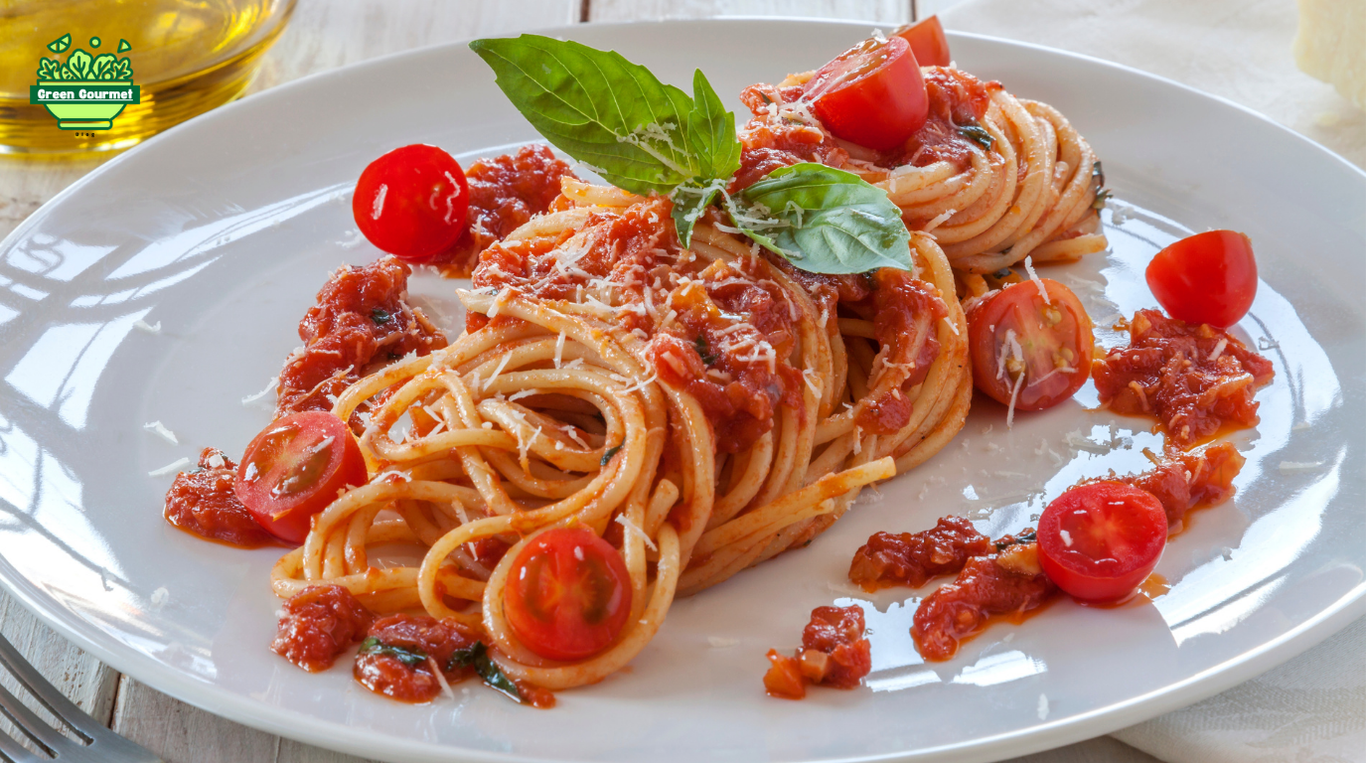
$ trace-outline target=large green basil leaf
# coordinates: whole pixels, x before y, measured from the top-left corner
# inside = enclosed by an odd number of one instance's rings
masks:
[[[688,116],[689,133],[699,166],[698,177],[708,179],[728,179],[739,169],[742,147],[737,137],[734,113],[725,110],[724,105],[700,69],[694,73],[693,90],[693,108]]]
[[[549,142],[601,174],[610,183],[633,193],[666,193],[701,171],[689,137],[688,118],[694,107],[690,98],[681,89],[661,83],[650,71],[612,51],[601,51],[573,42],[526,34],[516,38],[474,40],[469,46],[495,70],[498,85],[516,107]]]
[[[801,163],[775,170],[734,197],[730,210],[737,226],[758,243],[790,260],[796,267],[810,272],[833,274],[859,273],[881,267],[913,270],[909,246],[909,233],[901,218],[899,208],[888,199],[886,192],[847,172],[815,163]]]

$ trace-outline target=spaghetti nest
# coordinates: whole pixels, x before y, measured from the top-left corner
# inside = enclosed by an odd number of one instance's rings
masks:
[[[741,96],[754,115],[741,134],[746,152],[741,177],[757,178],[775,166],[801,161],[817,161],[850,171],[888,192],[890,198],[900,209],[908,229],[932,233],[955,269],[974,274],[993,273],[1032,257],[1032,262],[1070,261],[1106,248],[1100,224],[1098,196],[1104,181],[1096,153],[1061,113],[1047,104],[1014,97],[997,82],[984,82],[953,67],[922,67],[929,104],[929,120],[902,147],[882,153],[843,142],[829,135],[804,101],[804,86],[815,72],[790,76],[778,85],[754,85]]]
[[[817,535],[849,508],[863,486],[914,467],[938,451],[963,425],[971,393],[964,320],[947,257],[929,236],[912,234],[913,273],[886,269],[870,276],[819,276],[794,270],[735,235],[715,215],[697,225],[690,248],[679,247],[667,202],[566,179],[554,211],[531,220],[482,254],[471,291],[462,292],[468,331],[444,349],[402,361],[355,382],[338,398],[333,412],[346,421],[364,402],[372,411],[360,440],[371,473],[369,483],[343,494],[318,516],[304,546],[283,557],[273,572],[274,590],[283,598],[320,582],[344,586],[377,612],[416,608],[483,628],[498,663],[511,677],[554,690],[591,683],[626,665],[656,634],[675,596],[697,592]],[[503,612],[503,593],[517,553],[540,532],[562,526],[588,527],[621,551],[633,591],[631,617],[613,645],[582,662],[560,663],[539,657],[519,641]],[[421,560],[408,566],[371,566],[377,545],[412,546]]]

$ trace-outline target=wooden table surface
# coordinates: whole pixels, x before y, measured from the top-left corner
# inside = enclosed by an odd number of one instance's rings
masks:
[[[607,22],[663,18],[692,18],[716,15],[776,15],[867,19],[890,27],[911,20],[913,0],[457,0],[301,0],[286,32],[268,54],[251,91],[262,90],[308,74],[407,49],[477,37],[582,22]],[[60,637],[0,591],[0,630],[39,670],[91,715],[160,755],[169,763],[361,763],[359,758],[306,745],[246,727],[174,699],[108,667]],[[100,163],[101,159],[60,162],[29,162],[0,159],[0,238],[4,237],[37,208]],[[1158,760],[1107,736],[1063,748],[1018,759],[1012,763],[1151,763]],[[917,9],[922,16],[955,4],[959,0],[919,0]],[[5,673],[0,682],[12,688],[12,679]],[[7,721],[0,716],[0,728],[9,729]]]

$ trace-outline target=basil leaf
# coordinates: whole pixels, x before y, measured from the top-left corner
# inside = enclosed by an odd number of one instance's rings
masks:
[[[488,686],[505,694],[520,703],[525,701],[515,682],[504,674],[494,661],[488,656],[485,644],[481,641],[476,641],[471,646],[454,652],[447,663],[446,670],[452,672],[458,669],[473,667],[477,673]]]
[[[719,177],[711,180],[694,179],[679,185],[669,194],[673,205],[671,214],[680,243],[685,250],[690,246],[691,233],[697,221],[705,211],[714,201],[719,193],[723,192],[728,180]]]
[[[501,692],[520,703],[525,702],[521,692],[514,681],[504,674],[494,661],[485,654],[481,654],[474,662],[476,671],[484,682],[489,687]]]
[[[622,443],[607,449],[601,459],[600,465],[604,466],[608,465],[612,458],[620,451],[624,444]]]
[[[995,139],[989,132],[979,125],[975,124],[972,124],[958,127],[958,131],[962,136],[975,142],[980,145],[983,149],[989,150],[993,145]]]
[[[373,654],[390,656],[410,667],[415,667],[425,664],[428,659],[427,655],[419,651],[407,649],[386,644],[373,637],[368,637],[362,643],[360,654],[365,655]]]
[[[729,178],[739,169],[742,147],[737,137],[734,114],[726,111],[719,97],[699,68],[694,74],[693,91],[693,108],[688,117],[689,136],[698,165],[698,176],[702,178]]]
[[[881,267],[913,270],[907,230],[898,207],[887,198],[886,192],[847,172],[813,163],[801,163],[776,170],[740,193],[731,209],[737,227],[758,243],[790,260],[795,266],[809,272],[833,274],[859,273]]]
[[[718,359],[717,356],[711,353],[708,341],[704,335],[699,334],[694,341],[696,349],[704,364],[710,366]]]
[[[740,167],[741,145],[737,137],[733,112],[727,112],[719,98],[700,69],[695,70],[693,108],[688,117],[689,132],[700,175],[679,185],[670,195],[673,205],[672,215],[679,240],[684,248],[689,247],[692,229],[704,211],[712,204],[728,183],[730,178]]]
[[[632,63],[616,52],[603,52],[575,42],[525,34],[515,38],[473,40],[469,46],[495,70],[498,85],[517,108],[548,141],[577,160],[586,163],[613,185],[637,194],[667,193],[684,181],[701,174],[688,127],[693,104],[682,90],[662,83],[645,67]]]

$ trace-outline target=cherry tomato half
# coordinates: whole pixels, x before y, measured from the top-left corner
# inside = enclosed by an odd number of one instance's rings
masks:
[[[286,416],[273,422],[248,445],[238,469],[234,487],[235,493],[261,526],[279,538],[294,543],[302,543],[308,533],[312,516],[322,511],[344,487],[364,484],[368,477],[363,455],[347,425],[329,412],[311,411]]]
[[[416,143],[390,151],[369,164],[359,177],[353,197],[353,214],[360,231],[378,248],[409,262],[418,263],[428,262],[452,247],[467,229],[468,184],[460,164],[446,152],[434,146]]]
[[[1250,239],[1244,234],[1227,230],[1214,230],[1181,239],[1159,252],[1146,268],[1146,280],[1157,300],[1171,316],[1192,324],[1204,323],[1222,329],[1233,325],[1247,313],[1254,299],[1258,281],[1256,265]]]
[[[897,29],[894,36],[907,40],[918,64],[922,66],[949,66],[951,61],[947,39],[942,26],[936,16],[932,16]]]
[[[979,390],[1008,406],[1014,394],[1014,407],[1019,410],[1038,410],[1050,407],[1072,396],[1089,378],[1094,340],[1091,320],[1075,295],[1068,287],[1051,279],[1044,278],[1010,284],[973,304],[967,312],[970,351],[975,385]],[[1039,284],[1043,285],[1048,301],[1040,293]]]
[[[927,121],[928,99],[919,67],[908,43],[898,36],[883,41],[871,38],[850,49],[818,70],[807,86],[806,95],[813,103],[813,111],[827,129],[837,137],[875,150],[889,150],[902,144]]]
[[[619,551],[586,528],[556,528],[542,533],[528,542],[513,561],[504,593],[505,614],[512,629],[523,644],[540,656],[555,660],[580,660],[596,654],[611,645],[624,629],[632,604],[632,590],[627,569]]]
[[[1094,602],[1118,601],[1132,594],[1151,573],[1161,556],[1167,539],[1167,518],[1160,501],[1150,493],[1124,483],[1112,482],[1095,482],[1071,488],[1049,504],[1040,518],[1038,528],[1039,561],[1045,573],[1062,589],[1081,601]]]

